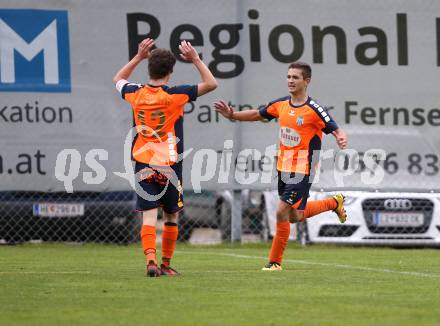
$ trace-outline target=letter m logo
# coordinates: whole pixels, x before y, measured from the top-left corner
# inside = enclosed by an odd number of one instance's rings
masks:
[[[69,39],[67,11],[38,10],[28,9],[0,9],[0,92],[71,92]]]

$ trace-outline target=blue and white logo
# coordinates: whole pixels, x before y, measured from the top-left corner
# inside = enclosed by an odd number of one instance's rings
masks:
[[[67,11],[42,10],[26,9],[0,9],[0,91],[5,92],[71,92],[71,87],[69,38]]]

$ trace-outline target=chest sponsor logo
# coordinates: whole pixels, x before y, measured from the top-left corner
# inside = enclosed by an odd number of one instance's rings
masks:
[[[280,130],[280,143],[287,147],[293,147],[297,145],[301,142],[301,138],[300,136],[294,129],[286,127],[281,127]]]

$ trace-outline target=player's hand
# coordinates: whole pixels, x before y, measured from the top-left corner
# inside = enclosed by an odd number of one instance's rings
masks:
[[[184,60],[189,62],[193,62],[199,59],[200,59],[198,52],[197,52],[191,44],[191,43],[184,40],[183,40],[179,46],[180,53],[180,57]]]
[[[340,128],[332,132],[333,135],[336,139],[336,141],[340,149],[345,149],[347,146],[347,136],[345,132],[345,131]]]
[[[138,51],[137,55],[141,58],[144,59],[148,59],[154,46],[154,40],[149,38],[145,39],[138,45]]]
[[[214,103],[215,111],[219,113],[226,118],[230,119],[234,118],[233,117],[234,110],[227,104],[223,101],[221,100],[219,101]]]

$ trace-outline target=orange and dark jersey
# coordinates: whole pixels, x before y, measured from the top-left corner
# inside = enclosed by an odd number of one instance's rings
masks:
[[[338,128],[336,123],[322,106],[309,97],[304,104],[298,106],[292,105],[290,95],[271,102],[259,111],[261,116],[266,119],[271,120],[275,118],[279,118],[279,145],[277,169],[283,172],[294,172],[309,175],[310,171],[313,152],[321,149],[322,132],[329,134]]]
[[[133,111],[133,119],[137,132],[132,145],[132,159],[138,162],[158,166],[170,166],[179,161],[179,155],[183,153],[183,116],[184,106],[187,102],[196,100],[197,96],[197,85],[183,85],[174,87],[143,85],[130,83],[125,80],[121,80],[115,85],[123,98],[131,104]]]

